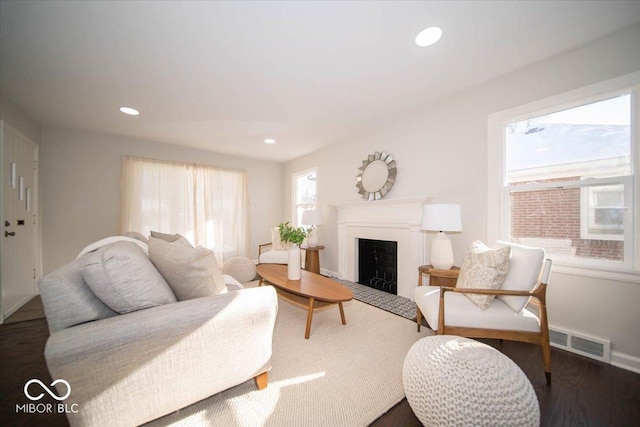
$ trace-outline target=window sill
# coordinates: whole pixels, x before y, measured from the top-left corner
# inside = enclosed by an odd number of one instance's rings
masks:
[[[578,276],[603,279],[614,281],[636,283],[640,284],[640,271],[631,269],[608,267],[600,267],[580,266],[560,261],[554,261],[553,268],[553,272]]]

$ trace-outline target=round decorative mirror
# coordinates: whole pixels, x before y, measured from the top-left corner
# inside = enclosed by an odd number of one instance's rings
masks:
[[[383,198],[389,191],[394,184],[397,172],[396,164],[392,157],[385,152],[376,152],[373,155],[369,155],[367,159],[362,161],[362,165],[358,170],[358,174],[356,178],[356,185],[359,194],[362,194],[363,198],[371,201]]]

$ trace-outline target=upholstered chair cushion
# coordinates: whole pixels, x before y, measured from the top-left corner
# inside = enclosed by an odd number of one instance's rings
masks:
[[[508,290],[531,291],[538,283],[546,255],[544,249],[504,242],[496,242],[496,247],[505,247],[507,246],[511,248],[511,255],[509,269],[502,285],[501,289]],[[503,301],[515,312],[519,312],[527,303],[530,297],[508,296],[498,296],[497,298]]]
[[[174,294],[165,280],[151,263],[145,253],[136,245],[130,242],[117,242],[111,245],[106,246],[88,255],[82,269],[82,276],[93,293],[106,305],[115,312],[122,314],[170,303],[177,302]]]
[[[471,327],[476,328],[539,332],[540,324],[538,317],[533,313],[525,309],[516,314],[504,301],[496,298],[486,310],[482,310],[462,293],[446,292],[445,297],[445,322],[447,326]],[[420,309],[429,325],[435,331],[438,327],[440,287],[420,286],[414,291],[414,301]]]
[[[509,268],[509,261],[510,249],[508,246],[493,250],[488,247],[478,240],[472,243],[465,255],[457,282],[457,287],[462,288],[485,289],[499,289],[503,283]],[[494,295],[465,294],[467,298],[474,302],[480,309],[486,310],[494,299]]]
[[[288,250],[272,250],[274,249],[268,251],[261,254],[259,260],[260,263],[279,264],[288,264]]]
[[[226,293],[227,289],[220,269],[213,252],[201,246],[194,248],[185,246],[177,241],[173,244],[164,240],[151,237],[149,241],[149,258],[168,283],[179,301]]]

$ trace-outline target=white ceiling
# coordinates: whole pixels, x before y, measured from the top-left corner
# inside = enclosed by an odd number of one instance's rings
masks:
[[[445,1],[404,1],[188,2],[0,1],[0,92],[41,124],[171,143],[275,161],[287,161],[404,115],[425,108],[436,98],[459,92],[519,68],[550,57],[640,21],[640,1]],[[433,47],[418,48],[412,40],[421,29],[436,24],[444,29],[443,39]],[[125,116],[117,110],[122,105],[135,107],[142,113],[136,117]],[[267,136],[278,140],[273,146],[262,143]]]

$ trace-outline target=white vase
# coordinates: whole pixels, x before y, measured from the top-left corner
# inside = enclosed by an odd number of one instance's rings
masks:
[[[288,280],[300,280],[301,276],[301,251],[299,246],[295,244],[290,244],[288,250]]]

